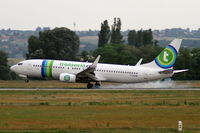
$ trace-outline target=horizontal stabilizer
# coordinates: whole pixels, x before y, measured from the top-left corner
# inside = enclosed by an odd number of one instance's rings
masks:
[[[167,70],[159,71],[160,74],[167,74],[178,73],[188,71],[188,69],[181,70],[177,70],[169,69]]]
[[[25,75],[19,74],[18,76],[22,78],[27,78],[27,76]]]
[[[174,73],[178,73],[188,71],[188,69],[183,69],[185,70],[174,70]]]

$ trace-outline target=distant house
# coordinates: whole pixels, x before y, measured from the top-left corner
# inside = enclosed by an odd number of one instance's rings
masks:
[[[2,35],[1,34],[0,39],[2,42],[7,42],[10,38],[10,36]]]

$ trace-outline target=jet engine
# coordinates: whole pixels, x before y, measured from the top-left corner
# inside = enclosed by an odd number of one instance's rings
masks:
[[[65,82],[76,82],[76,75],[65,73],[61,73],[59,77],[59,80]]]

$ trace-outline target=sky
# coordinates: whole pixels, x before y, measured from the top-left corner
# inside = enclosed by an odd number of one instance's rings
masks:
[[[200,0],[0,0],[0,29],[6,29],[8,28],[20,30],[33,30],[39,26],[42,27],[66,27],[71,29],[82,30],[86,30],[90,29],[95,30],[99,30],[102,22],[107,19],[110,25],[114,24],[113,23],[113,18],[117,17],[121,18],[122,24],[122,30],[133,29],[150,29],[181,28],[185,28],[196,29],[200,28]],[[75,29],[74,27],[74,23],[76,23]]]

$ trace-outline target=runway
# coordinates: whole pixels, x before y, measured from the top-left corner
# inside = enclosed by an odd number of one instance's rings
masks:
[[[66,88],[63,84],[62,87],[56,86],[58,84],[52,84],[51,87],[47,87],[50,85],[46,84],[44,85],[46,86],[37,86],[37,84],[25,84],[23,87],[23,83],[20,82],[20,86],[18,85],[20,87],[11,86],[13,87],[4,87],[0,88],[0,91],[7,90],[23,90],[21,91],[32,90],[69,90],[73,91],[80,90],[86,90],[84,91],[93,90],[113,90],[139,90],[154,90],[158,91],[163,90],[200,90],[199,80],[198,82],[186,81],[180,81],[166,80],[164,81],[158,81],[142,83],[127,84],[115,83],[102,83],[100,88],[96,88],[94,87],[91,89],[87,89],[86,87],[86,83],[84,86],[82,85],[79,87],[73,86],[69,84],[66,84]],[[34,83],[36,82],[31,82]],[[7,82],[6,85],[8,84]],[[40,84],[42,83],[37,83]],[[29,86],[24,86],[27,85]]]
[[[85,91],[92,90],[100,90],[98,91],[105,90],[103,91],[109,90],[107,91],[112,90],[122,90],[120,91],[125,90],[149,90],[162,91],[169,90],[173,91],[174,90],[184,90],[189,91],[191,90],[200,91],[200,88],[97,88],[99,89],[95,88],[94,89],[78,88],[73,88],[75,89],[69,88],[0,88],[0,91],[4,91],[8,90],[13,91],[29,91],[44,90],[44,91],[46,90],[61,91],[68,90],[72,91],[85,90]]]

